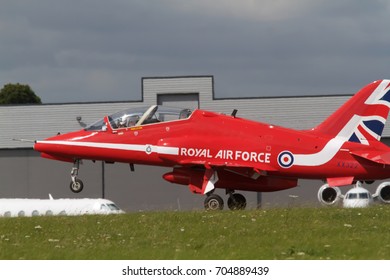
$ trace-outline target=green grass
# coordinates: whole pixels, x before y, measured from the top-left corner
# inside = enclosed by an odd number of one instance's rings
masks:
[[[0,218],[0,259],[160,259],[326,259],[390,259],[390,207],[379,206],[365,209],[319,208],[291,208],[242,211],[202,212],[149,212],[104,216],[52,217],[12,218]]]

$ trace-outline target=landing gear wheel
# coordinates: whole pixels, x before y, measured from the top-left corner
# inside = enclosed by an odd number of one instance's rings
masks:
[[[236,193],[232,193],[228,199],[227,203],[230,210],[244,210],[246,207],[246,199],[242,194]]]
[[[79,179],[75,178],[74,182],[73,179],[70,184],[70,188],[72,192],[76,193],[80,193],[83,189],[83,182]]]
[[[208,195],[204,202],[204,206],[206,210],[211,211],[223,210],[224,204],[223,199],[218,195],[214,194]]]

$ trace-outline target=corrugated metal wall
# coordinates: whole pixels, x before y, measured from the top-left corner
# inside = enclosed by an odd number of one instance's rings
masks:
[[[234,109],[238,109],[237,116],[243,118],[254,120],[297,129],[309,129],[320,123],[349,98],[345,96],[333,96],[331,97],[311,97],[277,98],[243,99],[237,99],[215,100],[211,103],[201,104],[201,108],[205,109],[230,114]]]
[[[37,140],[46,138],[60,132],[67,132],[81,129],[83,124],[90,124],[98,120],[111,113],[131,107],[140,106],[141,102],[120,102],[116,103],[95,103],[73,104],[37,105],[0,106],[0,149],[25,148],[33,146],[29,143],[13,141],[12,139],[28,139]],[[80,124],[76,119],[79,115],[81,118]]]

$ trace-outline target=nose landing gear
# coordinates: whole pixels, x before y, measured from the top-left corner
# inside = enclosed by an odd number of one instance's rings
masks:
[[[78,159],[74,161],[74,164],[71,171],[71,177],[70,188],[72,192],[77,193],[81,192],[83,189],[83,181],[77,178],[80,162],[80,160]]]

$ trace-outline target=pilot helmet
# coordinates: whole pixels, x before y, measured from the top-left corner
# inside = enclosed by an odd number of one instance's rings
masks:
[[[133,115],[128,117],[127,118],[127,126],[132,126],[136,125],[136,124],[139,120],[140,119],[139,115]]]

